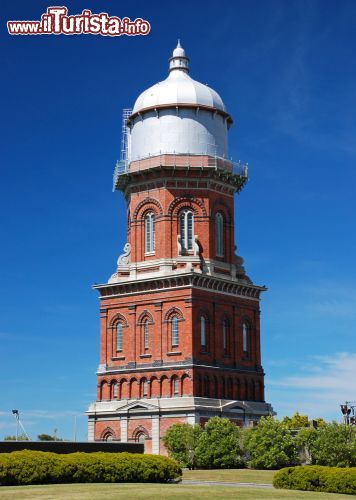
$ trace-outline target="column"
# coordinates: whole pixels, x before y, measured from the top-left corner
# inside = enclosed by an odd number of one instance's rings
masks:
[[[120,424],[121,422],[121,442],[128,442],[128,421],[127,417],[121,417]]]
[[[94,419],[89,419],[88,422],[88,441],[94,441],[95,439],[95,423]]]
[[[160,452],[160,420],[159,415],[154,415],[152,418],[152,454],[159,454]]]

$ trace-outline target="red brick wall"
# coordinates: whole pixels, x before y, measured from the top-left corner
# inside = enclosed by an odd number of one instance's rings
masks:
[[[108,433],[113,434],[114,441],[115,440],[120,440],[121,438],[120,425],[120,420],[109,420],[101,421],[99,420],[95,422],[95,439],[97,440],[104,439],[106,434]]]

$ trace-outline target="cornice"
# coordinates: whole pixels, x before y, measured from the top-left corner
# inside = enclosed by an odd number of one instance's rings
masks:
[[[262,366],[255,366],[251,367],[239,365],[229,366],[219,363],[211,364],[195,359],[187,358],[181,361],[165,362],[156,359],[152,364],[144,363],[129,362],[125,365],[117,366],[101,366],[97,373],[98,376],[135,373],[151,371],[152,372],[163,372],[173,370],[207,369],[222,372],[229,372],[237,374],[253,374],[265,376]]]
[[[227,280],[222,278],[192,272],[154,278],[140,279],[115,283],[97,285],[93,285],[93,288],[98,290],[102,299],[106,299],[119,296],[141,294],[159,291],[187,288],[193,288],[226,295],[243,298],[249,300],[259,300],[261,292],[266,291],[267,287],[235,281]]]

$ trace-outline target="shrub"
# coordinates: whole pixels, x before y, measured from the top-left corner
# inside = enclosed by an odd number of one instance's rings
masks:
[[[236,425],[226,418],[214,417],[209,419],[204,428],[204,432],[200,435],[196,451],[197,462],[200,467],[207,468],[238,468],[244,466],[241,458],[240,435],[240,429]]]
[[[312,464],[334,467],[349,467],[356,466],[356,429],[352,426],[348,426],[344,424],[340,424],[334,423],[324,425],[315,431],[307,430],[302,430],[297,437],[297,441],[306,448],[311,457]]]
[[[300,466],[298,467],[291,467],[282,469],[276,473],[273,479],[273,486],[277,488],[334,493],[349,494],[356,495],[356,468],[338,468],[318,466]]]
[[[47,452],[25,450],[16,452],[0,454],[0,485],[23,485],[36,484],[96,482],[166,482],[180,476],[182,471],[176,462],[166,457],[150,455],[144,455],[125,453],[106,453],[102,452],[92,453],[76,453],[63,455]]]
[[[298,451],[296,443],[291,432],[285,425],[271,417],[262,417],[257,426],[246,431],[245,430],[244,447],[247,457],[247,462],[250,467],[258,469],[278,469],[290,465],[296,465],[298,462]]]
[[[199,438],[203,431],[199,424],[192,425],[188,424],[173,424],[167,431],[163,438],[163,442],[173,460],[174,459],[184,467],[188,467],[189,469],[193,469],[197,466],[196,457],[196,449]]]

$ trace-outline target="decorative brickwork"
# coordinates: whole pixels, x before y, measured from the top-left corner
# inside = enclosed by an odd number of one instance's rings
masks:
[[[250,425],[261,416],[270,414],[273,410],[264,400],[264,373],[261,365],[259,300],[264,287],[254,285],[244,271],[242,258],[235,254],[234,219],[234,194],[240,192],[246,181],[247,170],[223,158],[216,159],[208,154],[175,154],[162,154],[133,161],[115,172],[114,186],[126,197],[128,219],[126,252],[119,259],[117,268],[107,284],[94,286],[100,294],[100,359],[98,373],[97,400],[88,410],[90,432],[95,440],[112,439],[124,442],[145,442],[145,452],[165,453],[161,438],[171,425],[178,422],[203,423],[215,415],[229,418],[239,426]],[[129,125],[140,135],[140,114],[136,112]],[[211,123],[197,109],[196,120],[199,126],[209,127]],[[156,114],[154,120],[166,119],[168,111],[166,106],[163,114]],[[170,113],[176,118],[176,107],[172,106]],[[211,121],[217,117],[213,112]]]

